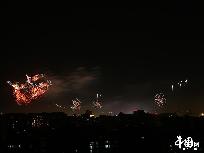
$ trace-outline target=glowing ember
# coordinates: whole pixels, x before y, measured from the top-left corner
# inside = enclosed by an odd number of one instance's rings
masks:
[[[21,84],[17,82],[18,83],[11,83],[11,81],[7,81],[7,83],[13,87],[13,95],[15,96],[17,104],[21,105],[24,104],[28,104],[32,102],[32,100],[36,99],[43,95],[49,88],[51,86],[51,82],[50,80],[46,80],[44,75],[42,74],[38,74],[31,77],[30,78],[27,74],[26,76],[27,78],[26,82]]]

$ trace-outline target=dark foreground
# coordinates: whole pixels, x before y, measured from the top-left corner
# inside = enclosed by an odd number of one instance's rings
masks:
[[[72,116],[68,117],[62,113],[51,113],[29,114],[0,114],[0,152],[5,153],[9,152],[24,153],[45,153],[49,152],[64,153],[116,153],[143,152],[154,153],[152,152],[160,153],[195,152],[204,152],[204,117],[191,117],[189,116],[179,117],[174,114],[163,114],[159,115],[147,114],[141,111],[138,111],[133,114],[128,115],[120,114],[117,116],[102,116],[95,118],[90,118],[88,113],[80,117]],[[199,142],[199,146],[197,150],[193,150],[193,147],[185,150],[180,149],[174,144],[180,134],[183,138],[192,137],[195,142]]]

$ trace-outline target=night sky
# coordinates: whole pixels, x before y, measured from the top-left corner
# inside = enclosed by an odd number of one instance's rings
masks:
[[[6,47],[1,50],[0,63],[0,112],[43,112],[60,111],[55,105],[56,103],[65,106],[71,106],[71,100],[77,97],[82,101],[82,109],[92,109],[91,104],[97,93],[101,93],[103,100],[103,108],[100,112],[106,112],[111,111],[116,113],[121,112],[130,113],[136,109],[143,109],[150,112],[154,111],[154,95],[161,92],[165,94],[167,101],[167,105],[160,111],[165,112],[185,112],[187,109],[196,114],[204,112],[204,83],[203,79],[204,75],[203,68],[204,64],[202,52],[204,48],[203,37],[203,12],[191,1],[181,1],[183,2],[172,3],[136,5],[134,8],[71,8],[65,4],[27,4],[26,10],[20,3],[13,3],[4,8],[6,13],[2,19],[3,26],[2,30],[6,33],[2,44]],[[33,75],[39,73],[44,73],[52,81],[53,85],[48,93],[28,106],[18,106],[12,94],[12,88],[5,82],[8,80],[21,82],[25,81],[25,74]],[[188,78],[188,84],[183,88],[176,87],[173,93],[171,90],[171,84]],[[73,112],[69,110],[68,114]]]

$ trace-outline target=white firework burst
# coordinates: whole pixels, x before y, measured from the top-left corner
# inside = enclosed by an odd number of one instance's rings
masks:
[[[155,104],[159,107],[163,107],[166,103],[166,99],[164,94],[163,93],[159,93],[155,95],[154,100]]]

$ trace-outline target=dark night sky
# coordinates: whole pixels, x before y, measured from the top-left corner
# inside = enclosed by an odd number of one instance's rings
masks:
[[[144,109],[148,111],[153,111],[153,103],[154,95],[159,92],[163,92],[166,96],[167,100],[167,105],[164,111],[173,111],[182,112],[188,109],[195,113],[202,112],[204,96],[202,94],[204,90],[203,71],[203,57],[202,52],[204,48],[203,37],[203,12],[191,1],[181,1],[183,2],[171,3],[138,5],[133,8],[70,8],[62,4],[44,4],[40,5],[34,4],[27,4],[26,11],[17,7],[22,4],[10,4],[5,8],[6,12],[3,18],[3,26],[6,32],[5,38],[2,44],[6,45],[0,59],[1,69],[1,79],[0,94],[1,98],[0,107],[0,111],[5,112],[37,112],[58,111],[54,104],[70,105],[72,97],[79,97],[83,102],[84,108],[88,108],[96,93],[99,92],[103,94],[104,111],[120,112],[121,111],[130,113],[136,108]],[[7,80],[15,81],[24,80],[25,74],[35,74],[38,73],[44,73],[52,79],[53,85],[51,91],[39,100],[28,106],[18,106],[15,102],[12,96],[11,88],[6,84]],[[189,79],[188,85],[181,89],[176,89],[172,94],[171,89],[171,83],[180,80],[184,80]]]

